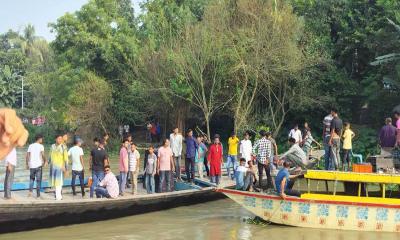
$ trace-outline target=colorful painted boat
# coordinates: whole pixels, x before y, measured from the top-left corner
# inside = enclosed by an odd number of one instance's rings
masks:
[[[228,189],[218,189],[217,191],[221,192],[241,205],[251,212],[265,220],[273,223],[293,226],[315,228],[346,230],[369,231],[400,232],[400,199],[396,198],[389,198],[387,192],[387,185],[400,184],[400,175],[392,175],[368,173],[356,173],[309,170],[305,175],[308,188],[306,193],[302,194],[300,198],[296,197],[288,197],[284,199],[276,195],[272,195]],[[331,181],[332,191],[322,192],[316,192],[311,189],[311,181]],[[370,196],[368,189],[372,185],[380,188],[380,196]],[[337,183],[343,182],[346,187],[344,192],[337,191]]]

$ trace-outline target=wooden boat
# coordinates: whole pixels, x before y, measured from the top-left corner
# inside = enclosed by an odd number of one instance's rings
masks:
[[[400,232],[400,199],[396,198],[391,198],[388,194],[387,186],[394,184],[400,184],[400,175],[379,174],[371,173],[359,173],[328,171],[308,170],[305,176],[307,183],[307,192],[298,197],[288,197],[284,199],[276,195],[233,190],[231,189],[218,189],[217,191],[221,192],[241,205],[251,212],[265,220],[273,223],[301,227],[328,229],[370,231]],[[311,188],[311,181],[317,181],[330,182],[333,187],[332,191],[313,191]],[[338,191],[338,184],[343,182],[344,188],[343,192]],[[369,190],[380,187],[380,190],[374,192]]]
[[[138,195],[133,195],[128,192],[125,196],[114,199],[89,199],[87,196],[83,198],[79,196],[73,197],[71,193],[64,192],[62,201],[55,201],[53,193],[41,193],[42,199],[28,198],[26,190],[14,191],[12,194],[15,199],[14,201],[0,199],[0,233],[19,231],[50,227],[103,220],[155,211],[205,202],[219,199],[225,197],[224,195],[216,192],[214,187],[203,181],[199,181],[194,184],[190,184],[182,182],[176,182],[174,187],[176,191],[163,193],[147,194],[139,183]]]

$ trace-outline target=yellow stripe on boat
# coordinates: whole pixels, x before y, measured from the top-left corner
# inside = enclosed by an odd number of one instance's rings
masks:
[[[302,200],[303,199],[311,200],[330,201],[343,202],[347,202],[355,204],[361,203],[378,204],[400,205],[400,199],[390,198],[368,197],[347,196],[339,195],[314,194],[306,193],[301,195]]]
[[[312,170],[308,170],[304,176],[307,179],[326,180],[340,181],[349,182],[376,183],[389,184],[400,184],[400,175],[381,174],[371,173],[360,173],[350,172],[330,171]]]

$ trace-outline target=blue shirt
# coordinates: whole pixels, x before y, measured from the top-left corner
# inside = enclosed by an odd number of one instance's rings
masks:
[[[290,174],[286,168],[282,168],[278,173],[275,180],[276,188],[278,194],[281,194],[281,183],[284,178],[286,178],[286,183],[284,187],[286,190],[289,179]]]
[[[189,158],[195,158],[195,155],[197,147],[198,146],[196,141],[194,137],[186,137],[185,141],[186,145],[186,157]]]

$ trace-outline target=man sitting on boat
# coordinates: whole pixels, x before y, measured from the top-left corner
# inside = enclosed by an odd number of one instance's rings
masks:
[[[289,140],[289,144],[291,145],[290,149],[288,151],[281,155],[281,159],[292,162],[293,164],[302,169],[308,169],[312,168],[315,164],[315,162],[308,159],[305,153],[301,148],[296,142],[295,138],[290,138]]]
[[[256,176],[252,168],[247,168],[246,165],[246,159],[241,157],[239,165],[240,163],[240,165],[236,167],[235,171],[236,189],[239,190],[249,191],[253,191],[253,187],[255,176]]]
[[[112,173],[109,164],[104,167],[105,176],[103,180],[99,183],[99,187],[98,185],[95,190],[96,196],[98,198],[104,198],[102,197],[109,198],[117,198],[119,194],[119,187],[118,182],[114,174]]]
[[[283,163],[283,167],[278,173],[275,180],[277,193],[283,198],[286,198],[287,195],[300,197],[300,192],[292,189],[294,185],[295,181],[298,176],[299,175],[291,175],[289,174],[290,162],[286,161]]]

